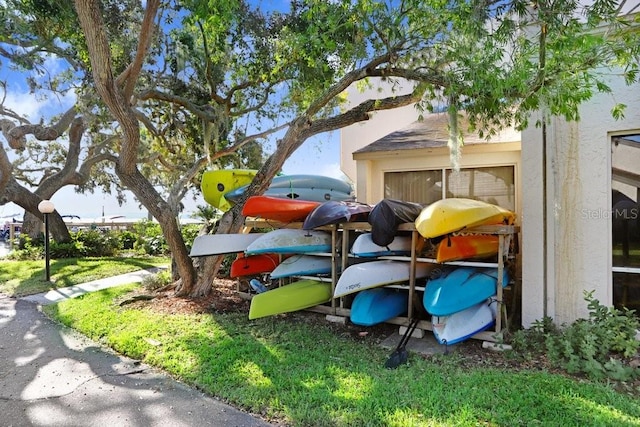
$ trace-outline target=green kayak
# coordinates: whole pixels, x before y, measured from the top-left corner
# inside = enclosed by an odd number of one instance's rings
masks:
[[[253,296],[251,303],[249,314],[249,319],[254,319],[283,313],[297,311],[330,301],[332,297],[331,292],[331,283],[308,279],[305,279],[270,290]]]

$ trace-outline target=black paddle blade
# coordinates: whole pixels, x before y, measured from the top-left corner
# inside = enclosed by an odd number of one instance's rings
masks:
[[[408,351],[404,348],[400,348],[402,349],[397,349],[393,352],[385,363],[385,368],[390,369],[395,369],[399,366],[407,363],[408,357]]]
[[[408,353],[406,349],[406,346],[409,340],[419,321],[416,317],[416,319],[411,320],[409,327],[405,331],[398,344],[396,348],[389,358],[385,363],[385,367],[389,369],[395,369],[400,365],[406,363],[408,358]]]

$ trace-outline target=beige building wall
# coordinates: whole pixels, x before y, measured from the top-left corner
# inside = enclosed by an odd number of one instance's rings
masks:
[[[607,306],[613,305],[612,285],[611,170],[611,138],[616,135],[640,133],[640,87],[627,87],[621,78],[611,78],[610,85],[615,95],[599,94],[581,107],[581,122],[567,122],[560,118],[550,119],[546,129],[546,153],[543,153],[543,132],[541,128],[530,127],[522,133],[523,216],[522,220],[523,324],[526,328],[544,316],[549,316],[558,324],[567,323],[589,316],[583,291],[595,291],[594,297]],[[611,115],[611,110],[617,102],[627,104],[626,118],[616,121]],[[546,181],[542,179],[546,163]],[[546,186],[546,200],[543,194]]]
[[[357,183],[357,166],[352,153],[387,135],[412,123],[418,119],[419,114],[414,105],[400,108],[372,113],[370,120],[349,126],[340,130],[341,152],[341,170],[352,182],[356,183],[356,195],[360,199]],[[378,79],[372,79],[372,87],[363,92],[353,87],[348,90],[349,105],[353,106],[370,99],[381,99],[394,94],[388,84],[384,84]],[[396,95],[403,95],[411,92],[407,89],[399,91]]]

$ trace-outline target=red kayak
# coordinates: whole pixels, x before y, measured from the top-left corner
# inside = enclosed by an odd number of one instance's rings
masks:
[[[278,221],[286,223],[300,221],[304,220],[309,213],[321,204],[321,202],[259,195],[250,197],[246,201],[241,214],[248,217],[253,217],[270,220]]]
[[[248,276],[265,273],[273,271],[280,261],[278,254],[262,254],[247,256],[243,253],[239,253],[236,259],[232,263],[230,269],[230,277],[235,278],[237,277]]]

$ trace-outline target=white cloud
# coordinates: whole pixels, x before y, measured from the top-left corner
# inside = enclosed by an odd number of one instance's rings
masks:
[[[28,120],[32,123],[38,123],[42,118],[46,123],[50,117],[65,111],[75,103],[76,98],[75,93],[69,93],[65,95],[59,95],[54,97],[50,97],[46,99],[40,99],[35,95],[25,91],[19,92],[13,91],[8,93],[6,97],[5,106]]]

